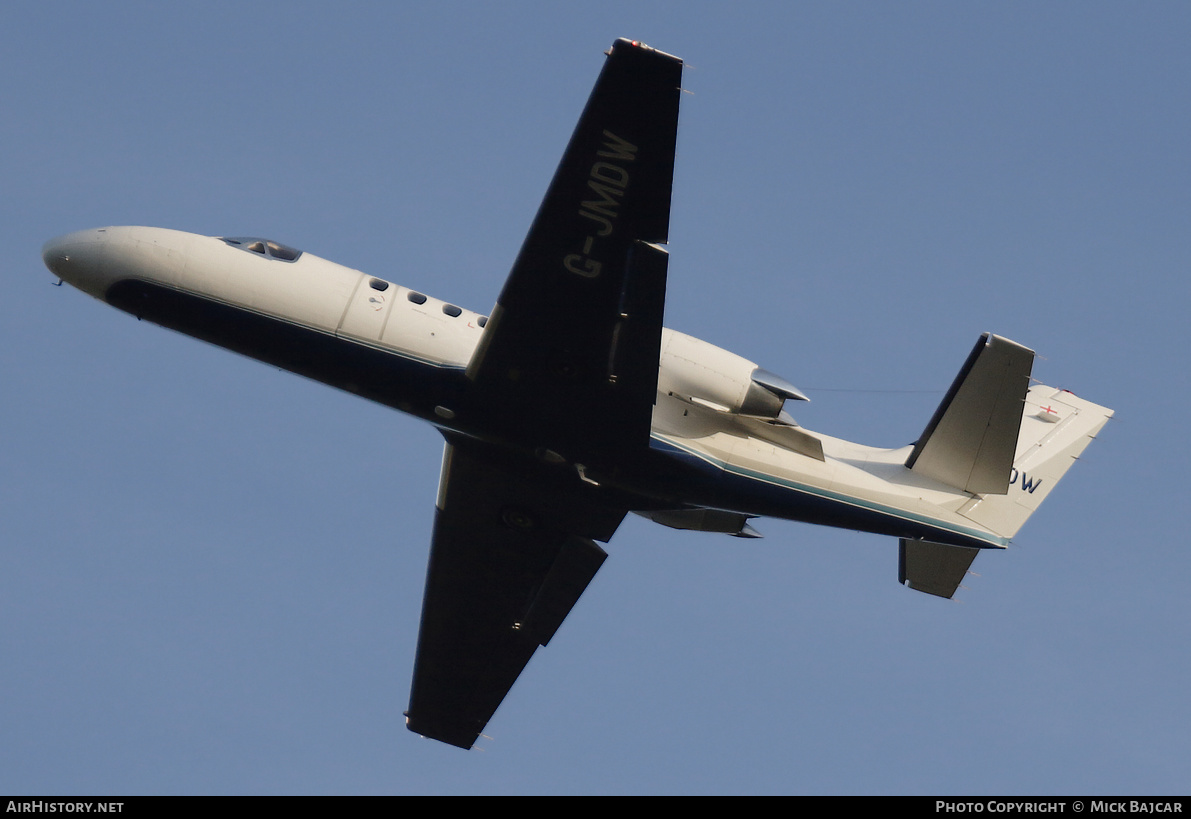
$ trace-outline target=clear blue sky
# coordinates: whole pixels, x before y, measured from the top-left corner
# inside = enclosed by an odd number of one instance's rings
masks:
[[[1187,793],[1191,623],[1185,496],[1188,485],[1186,330],[1191,299],[1191,9],[1183,3],[497,3],[12,3],[0,11],[0,277],[0,786],[3,793]],[[675,531],[630,518],[610,544],[610,558],[549,648],[539,652],[490,725],[483,752],[463,753],[403,729],[442,441],[432,429],[396,413],[130,318],[53,281],[40,262],[41,243],[68,230],[139,223],[217,235],[264,235],[478,310],[489,310],[613,38],[634,37],[687,59],[672,220],[668,324],[754,359],[813,397],[797,414],[805,427],[871,444],[897,446],[915,439],[979,333],[991,330],[1039,350],[1036,376],[1116,409],[1119,414],[1007,552],[983,555],[953,604],[900,588],[893,539],[762,520],[760,542]]]

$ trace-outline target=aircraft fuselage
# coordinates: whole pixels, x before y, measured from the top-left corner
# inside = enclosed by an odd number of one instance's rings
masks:
[[[302,251],[293,261],[248,247],[264,240],[229,240],[158,228],[112,227],[73,233],[46,244],[45,263],[67,282],[125,312],[419,417],[443,429],[533,454],[533,441],[517,440],[516,424],[504,423],[495,400],[473,390],[465,371],[484,332],[485,316]],[[733,371],[750,372],[756,365],[708,344],[666,329],[650,448],[631,463],[583,463],[583,477],[639,512],[695,506],[753,516],[778,517],[897,536],[932,539],[976,547],[1003,546],[1006,540],[948,511],[956,491],[915,477],[902,466],[907,450],[876,449],[817,435],[825,450],[822,461],[747,434],[726,403],[751,388]],[[705,400],[671,388],[700,390],[691,367],[713,371]],[[567,459],[567,453],[535,453],[539,457]]]

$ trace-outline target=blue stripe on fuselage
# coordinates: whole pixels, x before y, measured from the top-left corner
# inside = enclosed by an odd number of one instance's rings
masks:
[[[701,486],[694,494],[709,506],[729,508],[734,511],[866,531],[900,537],[919,538],[978,548],[1003,548],[1010,542],[977,527],[961,526],[892,506],[805,484],[732,464],[683,444],[672,438],[655,433],[651,440],[651,447],[687,467],[693,481]]]

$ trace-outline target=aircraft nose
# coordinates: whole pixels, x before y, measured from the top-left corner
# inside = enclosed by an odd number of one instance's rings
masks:
[[[71,233],[52,239],[43,246],[42,255],[44,263],[51,272],[71,285],[101,299],[107,283],[104,276],[105,248],[108,239],[106,229],[94,229]]]

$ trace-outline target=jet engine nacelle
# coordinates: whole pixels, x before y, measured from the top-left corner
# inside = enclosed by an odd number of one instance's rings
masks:
[[[781,413],[785,399],[810,400],[790,383],[740,356],[696,338],[663,328],[658,388],[660,392],[686,398],[719,410],[744,415],[775,418]]]

